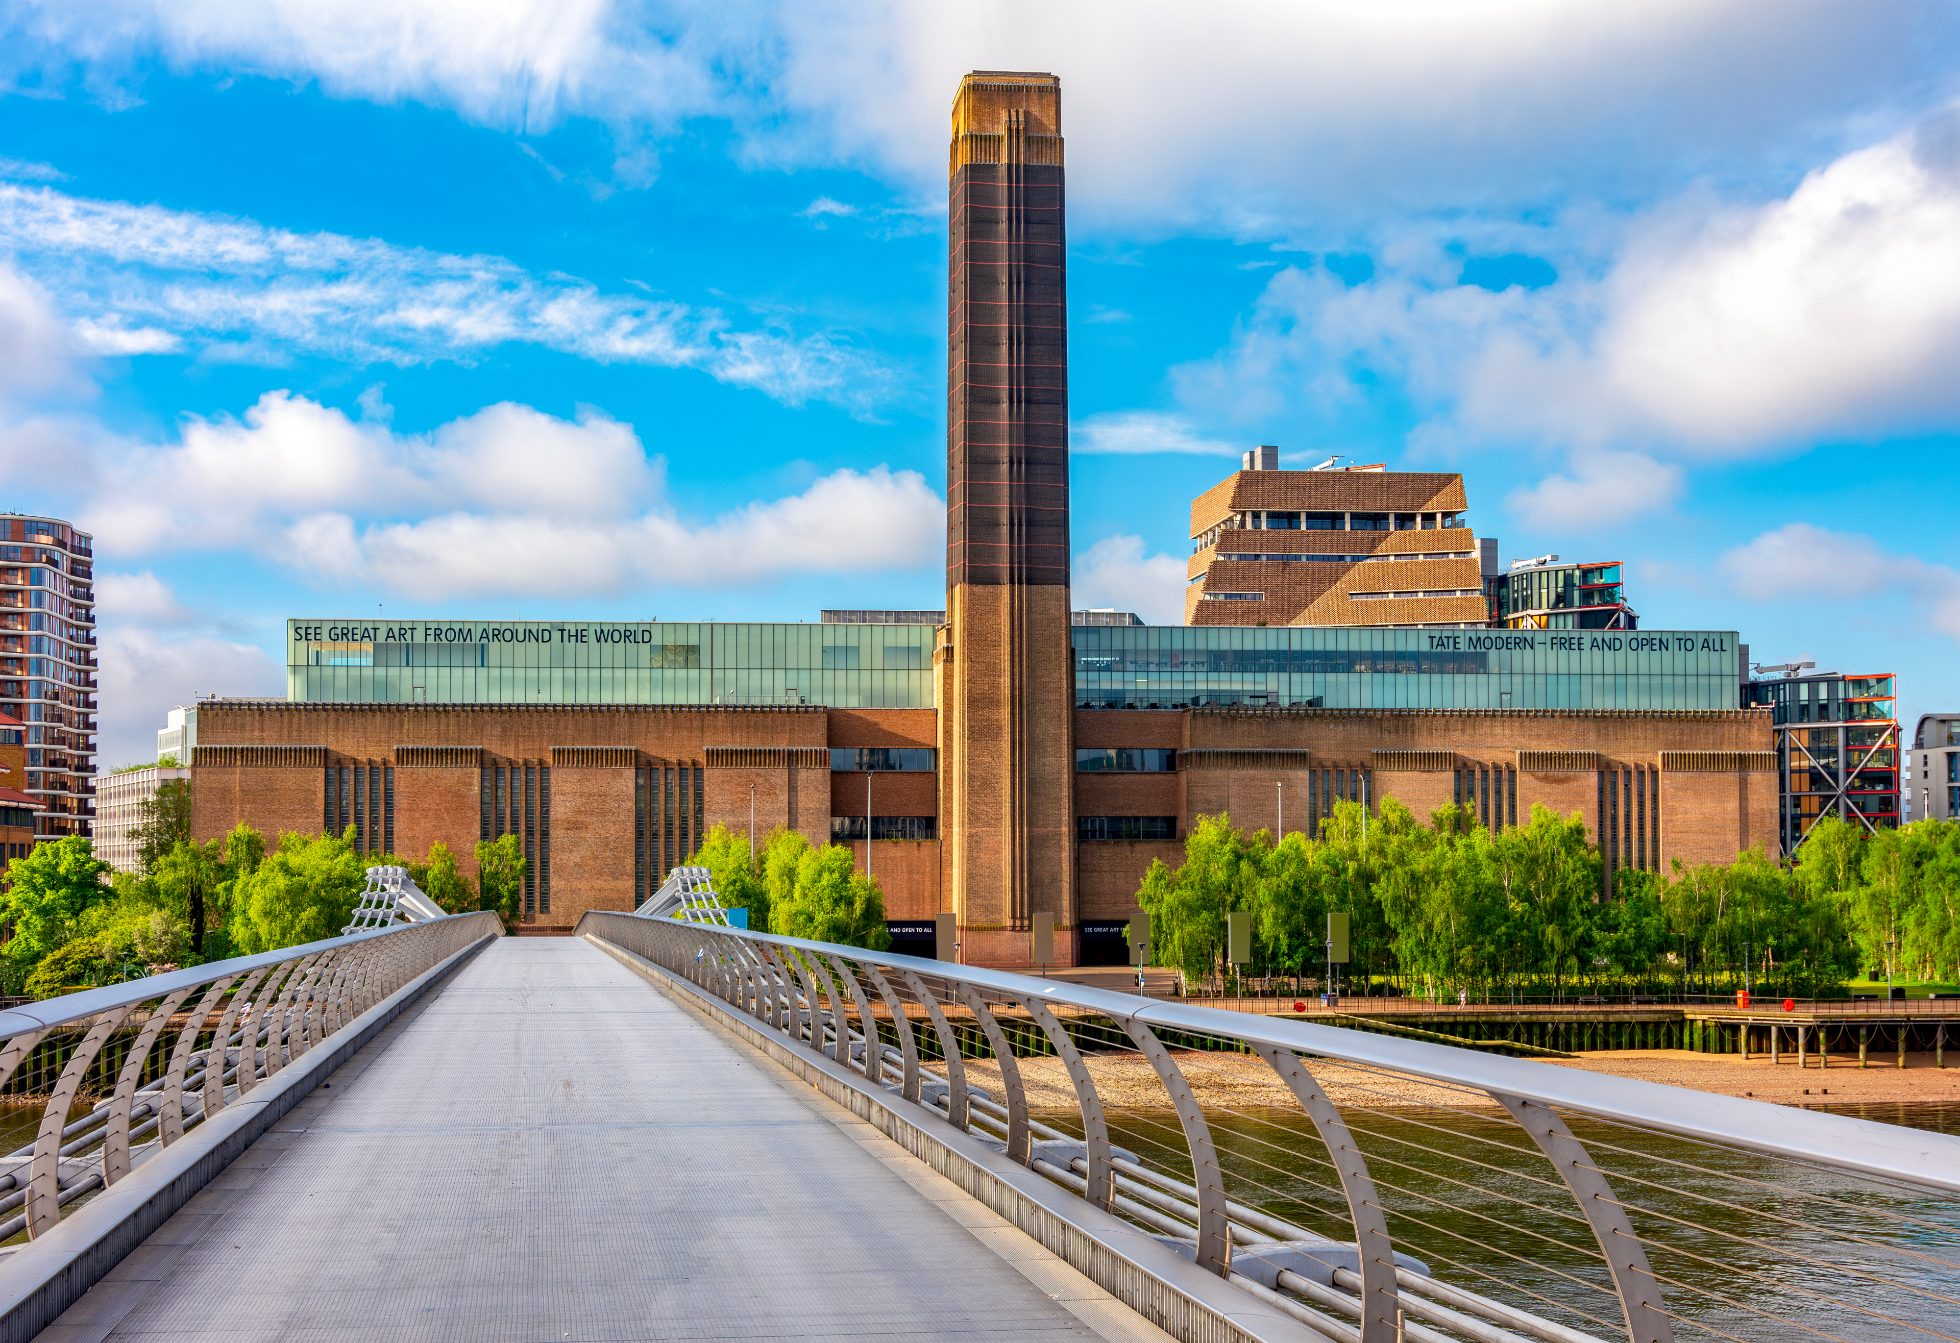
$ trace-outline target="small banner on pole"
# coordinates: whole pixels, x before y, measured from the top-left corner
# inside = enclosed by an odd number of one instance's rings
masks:
[[[1350,958],[1350,914],[1345,911],[1330,911],[1328,915],[1328,928],[1327,939],[1329,964],[1346,965]]]
[[[1150,920],[1147,912],[1139,911],[1131,916],[1129,923],[1129,937],[1130,963],[1134,966],[1144,966],[1150,963]]]
[[[943,912],[936,915],[934,920],[935,958],[949,962],[957,959],[957,915],[951,912]]]
[[[1031,962],[1039,967],[1054,964],[1054,916],[1052,912],[1040,911],[1031,914]]]
[[[1250,963],[1251,957],[1251,917],[1249,911],[1231,911],[1227,917],[1228,943],[1228,959],[1231,964],[1242,967]]]

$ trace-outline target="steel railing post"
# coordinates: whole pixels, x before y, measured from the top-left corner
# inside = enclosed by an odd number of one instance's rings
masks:
[[[1010,1159],[1025,1165],[1031,1157],[1031,1142],[1025,1094],[1017,1061],[1009,1043],[997,1020],[976,991],[966,984],[957,984],[960,998],[974,1017],[995,1055],[1001,1073],[1004,1092],[1003,1103],[1008,1113],[1007,1154]]]
[[[1296,1053],[1275,1046],[1259,1044],[1253,1046],[1289,1087],[1314,1126],[1328,1152],[1347,1201],[1356,1238],[1363,1307],[1360,1343],[1398,1343],[1399,1293],[1393,1247],[1377,1190],[1362,1154],[1343,1119]]]
[[[1195,1262],[1222,1277],[1229,1273],[1231,1245],[1222,1171],[1208,1125],[1186,1078],[1149,1025],[1129,1018],[1120,1023],[1159,1078],[1173,1104],[1191,1158],[1198,1213]]]
[[[53,1228],[59,1220],[59,1172],[61,1140],[70,1107],[82,1081],[104,1043],[126,1018],[131,1009],[126,1007],[100,1016],[70,1057],[44,1109],[29,1169],[26,1208],[28,1237],[34,1238]]]
[[[1062,1024],[1045,1004],[1031,996],[1023,996],[1020,1001],[1056,1049],[1076,1092],[1084,1130],[1087,1172],[1086,1196],[1091,1203],[1106,1210],[1113,1209],[1115,1194],[1111,1144],[1105,1115],[1096,1086],[1082,1056]]]
[[[901,1093],[905,1099],[916,1103],[920,1099],[921,1089],[919,1058],[912,1023],[903,1003],[884,974],[875,966],[866,964],[863,969],[884,1002],[891,1016],[895,1032],[898,1036],[902,1059]]]
[[[1644,1250],[1608,1180],[1560,1116],[1546,1105],[1493,1090],[1489,1092],[1513,1117],[1554,1166],[1592,1230],[1611,1275],[1625,1317],[1630,1343],[1673,1343],[1673,1328]]]
[[[833,954],[828,958],[837,975],[845,985],[858,1012],[864,1052],[864,1070],[867,1080],[874,1085],[880,1085],[882,1074],[882,1046],[870,1002],[851,967],[840,957]],[[849,1060],[847,1047],[844,1061],[848,1067]]]
[[[969,1096],[959,1039],[940,1005],[917,974],[907,971],[902,976],[911,991],[928,1013],[940,1042],[942,1055],[946,1070],[948,1090],[947,1096],[948,1118],[954,1127],[963,1131],[969,1127]]]
[[[147,1061],[156,1041],[193,989],[187,986],[171,993],[155,1006],[125,1058],[107,1116],[102,1156],[102,1169],[105,1187],[127,1175],[130,1169],[130,1134],[133,1099]]]

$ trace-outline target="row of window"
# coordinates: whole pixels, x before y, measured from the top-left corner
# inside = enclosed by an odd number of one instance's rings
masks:
[[[830,770],[840,772],[932,772],[936,767],[936,750],[932,748],[830,748]]]
[[[1094,773],[1151,773],[1176,771],[1176,749],[1156,748],[1078,748],[1075,753],[1075,768],[1077,772]]]
[[[1123,840],[1175,840],[1177,836],[1177,818],[1173,816],[1077,816],[1078,841]]]
[[[392,854],[394,850],[394,770],[393,766],[344,765],[326,767],[324,806],[324,828],[327,834],[340,835],[352,826],[355,832],[354,845],[356,852],[368,855]]]
[[[550,912],[551,840],[551,768],[529,764],[485,767],[480,771],[480,840],[491,841],[510,833],[518,836],[526,861],[523,894],[524,918]]]
[[[1254,510],[1235,513],[1232,525],[1245,530],[1388,531],[1445,529],[1463,526],[1461,512],[1430,512],[1408,513],[1340,511]]]
[[[1349,564],[1413,561],[1434,561],[1475,558],[1472,551],[1420,551],[1409,553],[1343,554],[1323,553],[1220,552],[1215,558],[1219,561],[1291,563],[1289,562],[1327,562]]]
[[[1390,599],[1482,597],[1481,589],[1446,589],[1442,590],[1369,591],[1365,592],[1357,591],[1349,594],[1353,600],[1373,600]]]
[[[699,765],[645,766],[635,770],[635,879],[636,905],[651,896],[672,869],[694,855],[705,833],[703,771]]]
[[[937,837],[936,816],[879,816],[871,817],[870,833],[873,840],[931,840]],[[832,816],[831,821],[831,840],[839,843],[864,840],[866,832],[866,816]]]

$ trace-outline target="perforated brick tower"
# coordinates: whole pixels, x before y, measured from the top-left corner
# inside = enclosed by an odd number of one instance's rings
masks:
[[[939,651],[942,853],[945,905],[959,915],[963,959],[994,964],[1026,963],[1031,914],[1053,913],[1058,961],[1074,962],[1072,680],[1070,640],[1064,178],[1059,79],[1047,74],[975,72],[962,80],[953,107],[949,173],[948,622]]]

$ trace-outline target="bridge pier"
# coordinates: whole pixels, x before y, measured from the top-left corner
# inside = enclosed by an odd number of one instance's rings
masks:
[[[1868,1066],[1869,1027],[1865,1025],[1860,1025],[1858,1033],[1858,1047],[1859,1067],[1864,1068]]]

